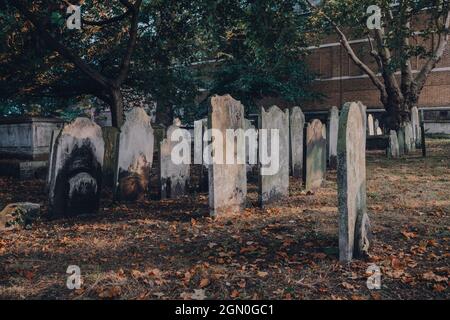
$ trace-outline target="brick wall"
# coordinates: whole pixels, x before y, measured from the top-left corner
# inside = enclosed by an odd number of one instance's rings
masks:
[[[327,37],[327,41],[322,44],[320,48],[310,48],[311,53],[305,60],[313,71],[319,74],[318,79],[314,82],[313,89],[326,95],[325,101],[313,103],[303,107],[306,111],[321,110],[325,110],[334,105],[338,106],[347,101],[356,100],[360,100],[370,108],[381,108],[379,92],[375,87],[370,80],[352,61],[348,56],[345,50],[338,43],[336,38]],[[419,103],[419,107],[450,107],[450,60],[449,49],[448,46],[442,59],[428,79],[425,87],[422,92]],[[352,46],[362,61],[369,65],[372,70],[377,70],[375,62],[369,53],[369,44],[365,41],[355,41]],[[424,62],[413,58],[412,65],[413,70],[419,70]]]

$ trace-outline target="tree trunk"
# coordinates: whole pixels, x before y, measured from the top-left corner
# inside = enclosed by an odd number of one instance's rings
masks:
[[[156,120],[154,121],[158,124],[161,124],[167,127],[173,124],[173,113],[172,106],[168,102],[160,100],[158,100],[157,103],[156,112],[155,117],[156,115]]]
[[[111,112],[112,126],[117,128],[120,129],[123,124],[124,120],[124,109],[123,96],[121,92],[120,88],[112,88],[110,94],[111,98],[110,105]]]

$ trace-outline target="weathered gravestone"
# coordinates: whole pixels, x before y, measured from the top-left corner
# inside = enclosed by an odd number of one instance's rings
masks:
[[[338,137],[339,119],[339,112],[338,107],[334,106],[329,110],[328,121],[328,134],[327,138],[328,146],[328,159],[330,168],[336,168],[337,162],[337,141]]]
[[[210,98],[209,117],[208,125],[211,130],[212,143],[207,146],[205,152],[211,155],[209,166],[209,198],[210,212],[211,216],[216,216],[237,213],[244,209],[246,203],[247,187],[245,157],[244,114],[244,106],[238,101],[234,99],[229,95],[220,96],[216,95]],[[234,133],[238,135],[237,142]]]
[[[415,150],[415,144],[413,131],[413,127],[411,123],[412,122],[407,122],[404,127],[405,129],[405,151],[406,153],[410,153]]]
[[[340,261],[351,261],[353,257],[360,257],[367,254],[370,242],[370,223],[367,213],[366,200],[366,117],[365,106],[359,103],[346,103],[341,113],[340,119],[338,145],[338,167],[337,171],[338,193],[339,223],[339,257]]]
[[[405,131],[404,127],[400,127],[397,131],[397,136],[399,148],[399,155],[401,156],[405,155]]]
[[[189,181],[190,173],[191,147],[190,135],[188,131],[184,130],[180,130],[180,123],[174,121],[174,124],[167,129],[167,136],[160,144],[160,168],[161,198],[175,198],[181,196],[186,195]]]
[[[389,146],[387,150],[388,156],[390,158],[397,158],[400,156],[399,149],[399,145],[396,131],[394,130],[390,130],[389,139]]]
[[[154,132],[150,122],[151,120],[143,108],[134,108],[126,113],[126,119],[121,129],[119,141],[118,174],[117,188],[115,194],[117,199],[123,201],[134,201],[143,199],[148,189],[150,177],[150,172],[153,160],[154,142]]]
[[[116,171],[117,165],[118,148],[120,133],[119,129],[112,127],[102,127],[103,138],[105,143],[105,149],[103,169],[103,185],[106,186],[113,187],[114,185]]]
[[[52,216],[68,216],[82,214],[94,213],[98,210],[102,180],[102,169],[104,153],[104,143],[101,129],[97,124],[86,118],[78,118],[73,122],[66,125],[56,139],[53,149],[50,167],[52,171],[49,177],[49,211]]]
[[[301,177],[302,173],[303,161],[303,144],[304,140],[303,136],[305,121],[305,117],[300,107],[293,107],[290,114],[290,158],[291,172],[292,176],[297,178]]]
[[[321,187],[325,177],[326,165],[324,159],[326,159],[326,136],[324,136],[324,130],[322,122],[318,119],[314,119],[309,123],[305,129],[304,137],[305,139],[304,145],[306,149],[304,153],[303,181],[306,191],[313,192]]]
[[[259,126],[260,137],[259,135],[260,164],[259,181],[259,202],[262,207],[281,198],[289,196],[289,111],[287,108],[284,112],[276,106],[273,106],[266,112],[262,106],[260,113]],[[271,139],[278,139],[277,144],[276,142]],[[278,152],[275,150],[272,148],[278,148]]]
[[[205,139],[208,127],[208,119],[203,119],[194,121],[194,165],[200,165],[199,187],[199,191],[203,192],[208,191],[209,186],[208,179],[208,166],[203,160],[203,155],[205,148],[207,144],[207,139]]]
[[[367,118],[367,126],[368,134],[371,136],[373,136],[375,133],[374,119],[372,115],[370,113]]]
[[[420,118],[418,108],[415,106],[411,108],[411,121],[413,128],[413,133],[416,147],[420,149],[422,141],[421,135]]]

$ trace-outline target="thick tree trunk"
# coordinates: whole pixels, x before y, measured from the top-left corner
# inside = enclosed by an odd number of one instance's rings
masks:
[[[112,122],[112,126],[117,128],[120,129],[124,121],[124,109],[123,96],[121,92],[120,88],[112,88],[110,94],[111,97],[110,102],[111,116]]]
[[[172,107],[169,103],[165,101],[159,100],[158,102],[157,100],[156,115],[155,113],[156,119],[155,123],[164,125],[166,127],[172,125],[173,121],[173,112]]]

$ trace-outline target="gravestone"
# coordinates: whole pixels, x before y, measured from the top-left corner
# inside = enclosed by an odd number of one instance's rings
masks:
[[[374,119],[372,115],[370,114],[369,113],[367,120],[367,127],[368,133],[371,137],[372,136],[375,134]]]
[[[103,185],[106,186],[113,187],[114,185],[116,171],[117,165],[117,159],[118,153],[117,153],[119,141],[120,133],[118,129],[114,127],[102,127],[103,138],[105,143],[105,150],[103,168]]]
[[[396,131],[394,130],[390,130],[389,139],[389,146],[387,151],[388,153],[388,157],[391,158],[399,158],[400,155],[399,150],[399,145]]]
[[[227,141],[227,129],[237,130],[241,129],[243,135],[244,123],[244,106],[238,101],[234,99],[229,95],[220,96],[216,95],[210,98],[209,109],[209,119],[208,124],[209,128],[213,130],[212,134],[213,142],[207,147],[206,152],[212,149],[213,155],[209,164],[209,198],[210,212],[211,216],[219,216],[228,214],[237,213],[244,209],[246,203],[247,187],[245,157],[245,142],[241,141],[242,146],[236,148],[236,140],[233,146],[230,145],[231,141]],[[238,157],[239,151],[243,151],[242,163],[238,163]],[[234,161],[227,162],[227,149],[229,155],[232,156]]]
[[[329,110],[328,121],[328,133],[327,137],[328,147],[328,155],[329,167],[335,169],[337,164],[337,141],[338,137],[339,119],[339,112],[338,107],[334,106]]]
[[[121,129],[119,141],[118,172],[117,188],[115,191],[115,195],[118,200],[125,201],[131,201],[142,200],[147,193],[150,177],[150,172],[153,160],[154,142],[154,132],[151,123],[151,119],[147,114],[143,108],[136,107],[126,113],[126,119]]]
[[[419,148],[421,147],[421,140],[422,142],[421,135],[420,120],[418,108],[416,106],[411,108],[411,121],[413,128],[413,132],[415,144],[416,147]]]
[[[413,127],[410,121],[405,124],[405,151],[406,153],[410,153],[415,150],[415,143],[413,131]]]
[[[305,122],[305,117],[300,107],[293,107],[291,111],[290,118],[290,160],[291,172],[292,176],[297,178],[301,177],[302,173],[303,159],[303,134]]]
[[[104,143],[101,128],[92,121],[86,118],[77,118],[75,121],[64,126],[61,132],[56,139],[53,149],[51,161],[52,172],[49,177],[49,212],[51,216],[70,216],[80,214],[87,214],[94,213],[98,211],[99,202],[102,182],[102,169],[104,153]]]
[[[257,165],[258,141],[258,133],[255,127],[250,120],[244,118],[244,128],[246,137],[245,140],[245,151],[246,169],[248,173],[252,172]]]
[[[342,110],[339,123],[338,154],[338,166],[337,171],[338,193],[339,225],[339,260],[346,262],[351,261],[353,257],[361,257],[367,254],[370,242],[370,222],[367,214],[366,197],[366,117],[365,107],[361,103],[345,103]]]
[[[401,156],[405,155],[405,132],[404,127],[400,127],[397,131],[397,136],[399,148],[399,155]]]
[[[160,170],[161,198],[176,198],[187,194],[187,190],[189,181],[190,173],[191,146],[190,135],[188,131],[184,130],[180,130],[180,123],[174,121],[174,124],[167,129],[167,136],[160,144]]]
[[[203,119],[194,121],[194,165],[200,165],[199,172],[199,191],[204,192],[208,191],[209,186],[208,179],[208,166],[203,160],[203,154],[205,147],[207,143],[204,139],[206,133],[208,128],[208,119]]]
[[[262,106],[260,113],[259,125],[260,133],[259,145],[260,155],[259,192],[259,202],[261,207],[283,198],[289,196],[289,111],[287,108],[284,112],[276,106],[273,106],[266,112]],[[269,163],[269,158],[276,161],[273,157],[277,157],[279,165],[275,167],[274,162]],[[278,143],[272,145],[272,141],[273,135],[278,135]],[[271,147],[279,148],[278,153]],[[275,170],[269,170],[270,167]]]
[[[380,124],[378,119],[375,119],[374,124],[375,131],[375,135],[382,135],[383,133],[382,128],[381,130]]]
[[[305,139],[304,145],[306,149],[304,153],[303,181],[306,191],[313,192],[321,187],[325,177],[326,166],[324,162],[326,158],[326,136],[324,136],[324,131],[322,121],[315,119],[309,123],[305,129],[304,137]]]

